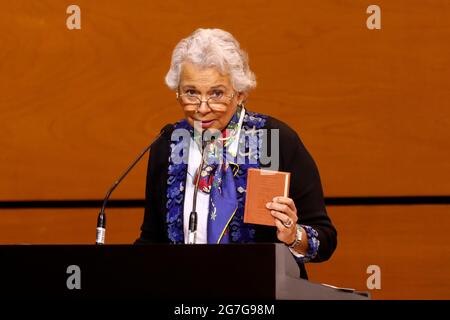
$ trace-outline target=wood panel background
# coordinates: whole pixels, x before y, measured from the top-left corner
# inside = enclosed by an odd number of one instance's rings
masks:
[[[166,123],[175,121],[182,116],[173,94],[163,83],[175,44],[198,27],[220,27],[233,33],[249,53],[251,65],[260,83],[247,104],[250,109],[270,114],[287,122],[297,130],[319,164],[327,196],[384,195],[423,195],[448,194],[450,189],[449,75],[450,71],[450,4],[446,1],[379,1],[382,11],[382,30],[371,31],[366,28],[366,1],[229,1],[225,6],[211,6],[208,1],[191,1],[188,5],[175,1],[77,1],[82,13],[82,29],[70,31],[65,26],[67,2],[55,0],[3,2],[0,17],[1,42],[0,77],[0,173],[0,200],[100,198],[112,181]],[[116,193],[120,197],[141,198],[145,166],[141,166]]]
[[[448,206],[416,205],[418,206],[366,206],[344,207],[328,207],[329,212],[338,231],[338,248],[332,258],[328,262],[317,264],[308,264],[308,270],[311,281],[331,284],[343,287],[349,287],[371,292],[373,299],[450,299],[450,247],[447,243],[447,230],[450,223],[450,211]],[[367,268],[370,264],[380,266],[381,276],[381,289],[368,290],[366,282],[368,277]]]
[[[371,31],[366,28],[366,9],[370,2],[358,0],[295,1],[230,0],[222,5],[213,5],[208,1],[118,1],[0,0],[0,201],[101,199],[111,184],[166,123],[178,120],[182,115],[172,93],[163,83],[175,44],[199,27],[217,27],[232,32],[249,54],[251,67],[258,77],[258,87],[250,96],[247,108],[274,116],[290,124],[299,134],[318,164],[326,196],[393,196],[450,194],[450,85],[450,2],[443,0],[422,1],[418,0],[376,1],[382,11],[382,30]],[[381,206],[377,207],[330,207],[330,213],[339,230],[339,247],[332,261],[310,267],[313,278],[322,282],[364,289],[367,264],[381,264],[383,275],[383,289],[374,293],[375,298],[450,298],[449,250],[444,237],[450,218],[449,206]],[[91,243],[97,209],[47,210],[41,209],[18,210],[0,209],[0,243]],[[130,243],[136,238],[142,217],[142,209],[113,209],[109,216],[108,243]],[[144,196],[146,163],[145,159],[112,196],[118,199],[138,199]],[[82,30],[66,29],[66,8],[71,4],[80,5]],[[431,226],[433,232],[431,237],[424,226]]]

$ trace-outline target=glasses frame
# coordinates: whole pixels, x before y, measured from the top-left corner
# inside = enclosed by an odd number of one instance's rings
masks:
[[[200,95],[190,95],[186,93],[182,94],[178,92],[176,92],[176,98],[179,103],[186,109],[187,106],[193,106],[195,107],[195,111],[197,112],[199,107],[205,102],[210,109],[214,111],[220,111],[216,108],[214,108],[210,106],[209,100],[213,98],[212,96],[207,96],[206,99],[202,99]],[[189,96],[189,97],[198,99],[199,103],[185,103],[180,100],[184,96]],[[236,92],[234,92],[230,95],[226,95],[222,96],[225,97],[229,99],[229,100],[226,104],[226,106],[228,106],[232,99],[236,96]]]

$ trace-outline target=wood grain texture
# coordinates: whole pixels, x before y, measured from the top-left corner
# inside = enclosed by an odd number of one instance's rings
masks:
[[[229,1],[223,6],[211,6],[209,1],[191,1],[189,5],[175,1],[77,1],[82,13],[82,30],[68,31],[65,24],[67,3],[56,0],[23,1],[1,1],[0,22],[0,171],[0,200],[35,199],[86,199],[101,198],[108,187],[165,123],[174,121],[182,117],[173,95],[162,81],[169,67],[171,51],[177,42],[199,27],[220,27],[233,33],[249,53],[251,66],[257,75],[259,86],[250,96],[248,107],[284,120],[297,130],[319,165],[326,196],[383,195],[427,195],[450,194],[450,120],[448,75],[450,71],[450,3],[446,1],[377,1],[382,9],[382,30],[370,31],[365,27],[367,1],[361,1]],[[114,195],[125,198],[143,198],[145,165],[141,164]]]
[[[95,244],[95,238],[97,219],[99,209],[9,209],[11,210],[0,210],[0,244]],[[107,210],[106,214],[107,220],[106,244],[131,244],[140,236],[140,229],[143,219],[143,209],[138,209],[112,208]]]
[[[450,223],[450,206],[383,206],[329,207],[328,211],[338,231],[338,247],[330,261],[319,264],[308,264],[307,269],[311,281],[330,284],[343,287],[350,287],[365,291],[370,291],[374,299],[450,299],[450,248],[448,244],[448,227]],[[368,290],[366,283],[369,276],[366,272],[369,265],[378,265],[381,270],[381,290]]]

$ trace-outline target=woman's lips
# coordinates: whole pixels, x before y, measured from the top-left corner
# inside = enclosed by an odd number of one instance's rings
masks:
[[[207,121],[201,121],[202,127],[203,128],[208,128],[212,126],[215,120],[209,120]]]

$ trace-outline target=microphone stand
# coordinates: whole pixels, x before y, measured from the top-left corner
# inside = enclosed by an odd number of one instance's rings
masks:
[[[197,195],[198,191],[198,187],[200,179],[201,172],[204,162],[204,149],[202,152],[202,157],[200,165],[197,171],[197,180],[195,184],[193,198],[193,205],[192,210],[189,217],[188,241],[188,244],[195,244],[196,242],[197,229],[198,215],[196,209]]]
[[[120,183],[128,174],[140,160],[151,147],[156,140],[173,128],[173,125],[166,125],[152,142],[150,145],[145,148],[137,158],[114,183],[107,193],[104,199],[102,207],[98,216],[97,222],[96,235],[96,245],[102,245],[105,243],[106,223],[105,207],[112,193]]]
[[[214,143],[215,139],[214,135],[210,137],[207,141],[204,140],[205,130],[202,135],[202,141],[201,162],[199,167],[197,171],[197,180],[195,184],[193,198],[193,203],[192,210],[189,217],[188,240],[188,244],[195,244],[196,242],[198,215],[196,209],[198,189],[201,173],[205,160],[205,154],[206,146],[210,143]]]

